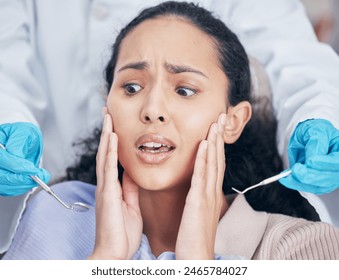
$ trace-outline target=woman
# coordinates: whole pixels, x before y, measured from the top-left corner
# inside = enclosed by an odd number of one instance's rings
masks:
[[[254,211],[242,195],[229,195],[231,186],[246,187],[281,170],[281,163],[274,147],[274,136],[262,137],[263,134],[274,127],[274,122],[265,123],[265,116],[251,118],[250,74],[247,56],[236,36],[220,21],[216,19],[207,11],[192,4],[167,2],[144,11],[121,31],[113,47],[113,53],[106,70],[106,77],[110,90],[104,115],[104,122],[95,166],[89,153],[83,156],[78,167],[69,169],[70,178],[93,182],[95,178],[90,171],[96,168],[96,225],[95,246],[93,238],[93,214],[88,214],[92,220],[79,221],[81,215],[63,214],[64,224],[75,226],[87,224],[88,232],[59,231],[56,239],[73,241],[64,245],[67,249],[67,258],[79,258],[91,251],[90,259],[172,258],[181,259],[210,259],[236,256],[252,259],[278,259],[339,258],[339,232],[329,225],[322,223],[315,223],[282,215]],[[263,190],[253,191],[247,199],[255,209],[317,219],[312,210],[297,193],[277,186]],[[19,228],[18,235],[5,258],[18,258],[14,252],[32,236]],[[67,183],[68,187],[57,188],[70,197],[74,196],[76,183]],[[83,185],[82,195],[90,194],[87,203],[93,203],[93,186]],[[62,253],[53,258],[65,258],[66,251],[58,246],[52,249]],[[26,219],[40,211],[27,208]],[[44,243],[39,253],[49,251]],[[31,202],[33,208],[39,197],[35,197]],[[25,227],[25,217],[21,228]],[[42,229],[49,227],[43,223]],[[118,158],[121,165],[118,171]],[[86,244],[86,250],[80,245]]]

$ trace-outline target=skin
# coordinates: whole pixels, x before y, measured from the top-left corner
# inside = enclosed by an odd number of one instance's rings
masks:
[[[227,90],[228,80],[220,67],[215,45],[211,38],[187,21],[180,18],[167,16],[145,21],[128,34],[122,43],[115,71],[113,84],[110,91],[105,112],[103,129],[97,159],[97,171],[98,183],[96,195],[97,205],[96,213],[97,220],[96,244],[90,259],[130,259],[139,247],[142,232],[146,234],[153,252],[156,256],[165,251],[175,251],[177,259],[214,259],[214,244],[217,225],[220,218],[226,212],[228,205],[222,191],[222,183],[225,169],[224,142],[232,143],[239,137],[251,114],[250,105],[246,102],[227,108]],[[171,152],[158,153],[140,152],[140,144],[155,139],[161,141],[165,138],[170,143]],[[118,158],[125,170],[122,189],[117,177],[117,162]]]

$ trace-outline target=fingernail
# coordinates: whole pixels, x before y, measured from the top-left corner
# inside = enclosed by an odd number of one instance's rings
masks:
[[[224,113],[221,114],[221,119],[220,120],[222,125],[224,126],[226,123],[226,114]]]
[[[216,134],[218,133],[218,125],[215,123],[213,123],[212,128],[212,132]]]
[[[107,114],[104,114],[103,122],[103,126],[106,130],[107,128],[107,124],[108,120],[107,122],[108,116]]]
[[[103,119],[105,115],[107,110],[106,107],[103,107],[101,113],[102,113],[102,117]]]
[[[204,139],[201,143],[201,146],[202,150],[206,150],[207,148],[207,143],[209,143],[205,140]]]
[[[114,133],[111,133],[110,136],[110,142],[112,146],[114,143]]]

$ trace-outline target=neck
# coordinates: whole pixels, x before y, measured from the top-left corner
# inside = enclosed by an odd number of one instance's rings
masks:
[[[157,256],[163,252],[168,251],[174,252],[175,246],[186,198],[188,190],[187,186],[182,188],[178,188],[161,191],[150,191],[140,188],[140,207],[143,219],[143,231],[149,241],[153,253]]]
[[[186,198],[189,188],[185,187],[161,191],[150,191],[140,188],[140,207],[143,219],[143,232],[147,237],[152,251],[155,256],[159,256],[162,252],[169,251],[174,252],[178,233],[185,204]],[[229,206],[224,196],[223,203],[220,214],[220,218],[224,216]]]

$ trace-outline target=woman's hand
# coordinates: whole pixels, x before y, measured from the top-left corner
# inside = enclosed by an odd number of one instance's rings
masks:
[[[187,196],[182,218],[178,234],[175,251],[177,259],[214,259],[214,246],[217,226],[225,198],[222,191],[222,185],[224,176],[225,166],[224,144],[223,135],[226,119],[226,115],[221,113],[217,124],[213,123],[210,129],[207,139],[202,141],[199,146],[195,163],[190,190]]]
[[[118,158],[117,150],[118,144],[118,139],[116,134],[112,130],[112,120],[109,114],[106,113],[104,117],[104,123],[97,156],[97,178],[96,201],[96,237],[94,250],[89,259],[130,259],[137,250],[141,242],[142,228],[142,219],[140,211],[138,194],[139,188],[125,172],[123,178],[123,185],[122,189],[118,177],[118,170],[117,166]]]

